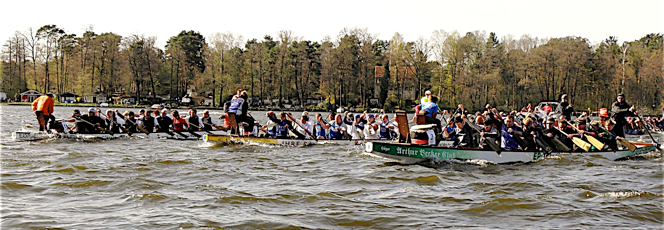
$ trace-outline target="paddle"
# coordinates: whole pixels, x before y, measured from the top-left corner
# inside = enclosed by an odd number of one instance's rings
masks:
[[[637,148],[636,146],[623,138],[616,135],[608,131],[600,125],[597,125],[596,127],[607,133],[608,133],[613,137],[623,146],[627,148],[632,152],[634,152]]]
[[[581,139],[577,137],[573,137],[572,139],[574,143],[575,144],[585,151],[589,151],[591,146],[592,146],[590,143],[586,142]],[[555,127],[558,130],[564,135],[566,136],[570,136],[559,128]]]
[[[116,114],[121,118],[127,122],[127,121],[134,125],[136,127],[142,132],[146,134],[150,134],[149,132],[142,127],[137,125],[137,124],[130,119],[128,119],[121,114],[116,111]]]
[[[307,135],[308,133],[309,138],[314,139],[312,140],[317,140],[309,130],[304,128],[299,122],[297,122],[295,118],[293,118],[292,114],[288,113],[285,114],[294,122],[292,123],[296,123],[298,126],[299,127],[306,132]]]
[[[109,133],[110,135],[114,135],[115,134],[111,131],[104,128],[100,126],[98,126],[95,128],[99,128],[101,131]],[[83,121],[83,122],[88,124],[94,127],[95,126],[96,126],[96,125],[90,122],[83,119],[79,116],[78,117],[74,117],[81,121]]]
[[[648,127],[643,124],[645,124],[645,120],[641,117],[641,115],[637,113],[636,115],[638,116],[642,124],[646,130],[646,131],[651,138],[653,142],[653,143],[657,143],[657,141],[655,140],[650,132],[649,128]]]
[[[118,126],[123,132],[129,134],[127,135],[131,136],[132,132],[129,130],[125,128],[121,125],[120,125],[114,121],[114,120],[107,117],[107,116],[100,113],[101,115],[105,117],[105,119],[110,121],[114,124]]]
[[[205,130],[198,126],[190,123],[189,125],[190,125],[200,130],[202,130],[208,133],[212,134],[213,133],[207,130]],[[195,133],[193,132],[195,131],[188,131],[193,135],[199,137],[200,137],[200,135]]]
[[[598,140],[594,137],[590,135],[585,135],[586,139],[594,146],[599,150],[601,151],[604,148],[605,144]],[[578,132],[582,131],[580,130],[571,124],[567,121],[565,121],[566,124],[571,126]]]
[[[214,127],[218,130],[227,131],[227,129],[222,126],[212,124],[204,122],[203,123],[203,124],[208,125]]]

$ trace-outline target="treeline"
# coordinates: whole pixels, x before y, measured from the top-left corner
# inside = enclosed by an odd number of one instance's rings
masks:
[[[356,106],[369,107],[373,97],[378,99],[377,108],[411,107],[410,102],[417,102],[426,89],[441,97],[440,106],[450,108],[461,102],[468,108],[477,109],[488,103],[504,108],[515,108],[545,100],[557,100],[562,93],[568,94],[577,109],[609,106],[618,92],[625,92],[630,103],[646,107],[660,106],[664,100],[664,40],[662,34],[649,34],[638,40],[618,44],[616,37],[610,37],[595,46],[582,37],[539,39],[525,35],[517,39],[509,36],[499,39],[496,34],[479,31],[465,33],[436,31],[429,37],[406,42],[398,32],[389,40],[380,40],[366,29],[343,29],[335,39],[327,38],[321,41],[310,41],[296,36],[290,31],[281,31],[274,37],[267,35],[261,39],[247,39],[232,33],[216,33],[206,38],[196,31],[184,31],[170,38],[164,48],[156,47],[156,38],[135,34],[124,37],[113,33],[95,33],[91,27],[83,35],[69,34],[54,25],[46,25],[37,30],[18,32],[4,43],[2,50],[1,87],[11,98],[28,89],[54,93],[73,92],[83,96],[98,92],[109,94],[125,92],[144,98],[163,96],[182,97],[190,90],[201,96],[214,98],[217,107],[239,88],[247,90],[254,99],[288,99],[304,105],[309,98],[322,99],[334,106]],[[376,79],[376,66],[383,66],[382,77]]]

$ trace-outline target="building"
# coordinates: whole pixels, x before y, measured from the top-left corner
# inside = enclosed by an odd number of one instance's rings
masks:
[[[59,94],[58,97],[59,97],[58,100],[60,102],[68,103],[72,103],[77,102],[77,99],[79,96],[73,93],[69,92],[64,92],[66,93]]]
[[[97,93],[89,95],[86,95],[84,98],[84,102],[89,103],[102,103],[107,102],[107,95],[103,93],[98,93],[97,91]]]
[[[34,100],[44,94],[34,90],[29,90],[20,94],[20,101],[23,102],[33,102]]]

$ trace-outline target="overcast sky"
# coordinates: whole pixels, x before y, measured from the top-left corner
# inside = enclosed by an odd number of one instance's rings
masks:
[[[165,45],[166,40],[184,30],[195,30],[207,37],[215,32],[231,32],[241,35],[246,39],[256,38],[260,40],[267,34],[275,37],[279,30],[289,30],[306,40],[321,41],[326,35],[335,38],[343,28],[368,28],[369,33],[378,34],[379,39],[389,40],[396,32],[402,33],[405,41],[413,41],[420,37],[430,38],[433,31],[441,29],[449,32],[455,30],[461,33],[478,30],[497,33],[498,38],[510,34],[517,38],[525,34],[540,38],[551,37],[578,36],[589,39],[594,44],[612,36],[618,37],[619,42],[636,40],[650,33],[664,33],[664,0],[602,0],[595,1],[573,0],[552,0],[548,1],[526,0],[459,0],[449,1],[409,0],[405,1],[373,0],[289,1],[285,0],[205,1],[190,0],[178,1],[164,1],[124,0],[104,1],[32,0],[28,1],[3,1],[0,16],[0,39],[3,43],[17,31],[25,31],[29,26],[36,30],[44,25],[53,24],[69,33],[74,33],[80,36],[88,25],[92,25],[96,33],[112,32],[126,37],[134,33],[157,37],[160,46]]]

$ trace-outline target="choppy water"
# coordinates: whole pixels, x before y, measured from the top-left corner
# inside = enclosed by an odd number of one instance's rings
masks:
[[[623,161],[613,161],[591,156],[565,155],[528,164],[503,165],[451,163],[430,167],[387,163],[385,159],[362,154],[360,146],[355,148],[330,145],[299,148],[288,148],[265,146],[223,146],[194,141],[139,139],[106,141],[89,143],[66,140],[43,142],[13,142],[11,132],[23,128],[35,129],[38,125],[27,106],[0,106],[2,166],[1,185],[2,229],[62,228],[67,229],[215,229],[219,228],[244,229],[366,229],[521,228],[582,228],[589,229],[634,228],[661,229],[664,217],[664,173],[661,155],[656,154]],[[72,108],[56,107],[56,117],[70,115]]]

